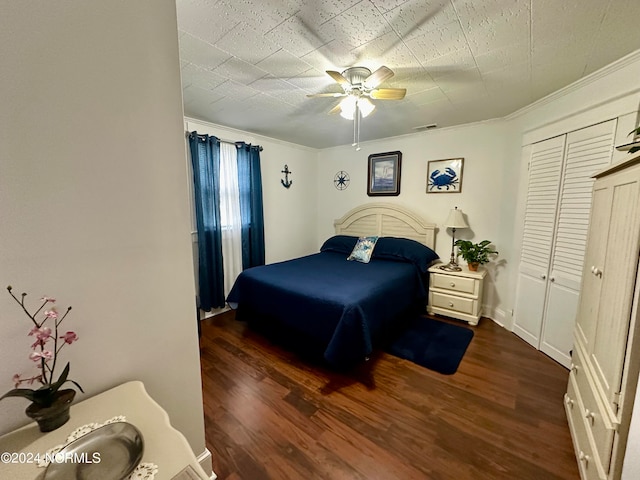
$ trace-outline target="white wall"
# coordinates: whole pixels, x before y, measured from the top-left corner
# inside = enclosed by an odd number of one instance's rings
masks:
[[[451,233],[442,227],[450,210],[456,206],[466,214],[470,229],[456,231],[456,238],[472,239],[476,241],[487,239],[493,241],[498,251],[502,251],[503,243],[499,237],[500,209],[503,197],[505,160],[503,139],[505,128],[503,121],[492,121],[453,128],[444,129],[362,143],[360,152],[349,146],[322,150],[319,154],[318,171],[318,246],[333,234],[333,221],[360,204],[378,202],[398,203],[413,210],[427,220],[439,225],[436,235],[436,251],[444,261],[448,261],[451,250]],[[368,155],[397,150],[402,152],[400,196],[391,197],[370,197],[366,194]],[[464,157],[464,167],[461,193],[426,193],[428,161],[455,157]],[[500,255],[489,267],[490,275],[486,286],[485,303],[490,306],[500,304],[496,282],[501,282],[505,262],[511,260]],[[334,174],[342,169],[349,174],[351,181],[347,189],[339,191],[333,185]],[[361,127],[366,128],[366,118]],[[495,316],[494,312],[489,312],[489,316]]]
[[[168,411],[173,425],[183,432],[197,455],[205,451],[203,414],[190,243],[190,232],[175,5],[174,0],[152,0],[88,2],[81,0],[3,2],[0,18],[0,238],[0,306],[2,329],[0,340],[0,393],[12,388],[11,377],[16,372],[30,371],[28,321],[3,288],[10,284],[36,301],[42,294],[56,296],[61,306],[74,305],[64,327],[76,330],[81,340],[65,349],[63,357],[71,362],[71,375],[87,392],[75,398],[79,401],[128,380],[141,379],[151,395]],[[27,422],[25,399],[11,398],[0,402],[0,434]]]
[[[316,251],[316,188],[317,150],[222,126],[187,118],[186,127],[188,131],[196,131],[201,134],[215,135],[222,140],[231,141],[242,141],[263,147],[261,154],[261,168],[264,206],[266,263],[273,263],[309,254]],[[287,164],[290,171],[289,180],[294,182],[287,190],[280,182],[286,177],[282,172]]]

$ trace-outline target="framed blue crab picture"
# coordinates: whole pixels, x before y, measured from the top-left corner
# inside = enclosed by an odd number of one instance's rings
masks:
[[[427,172],[427,182],[426,193],[457,193],[461,192],[462,186],[463,170],[464,158],[454,158],[432,161],[428,161]]]

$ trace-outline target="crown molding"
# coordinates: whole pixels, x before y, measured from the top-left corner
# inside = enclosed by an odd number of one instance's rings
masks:
[[[252,137],[256,142],[261,141],[269,141],[267,142],[314,152],[318,152],[320,149],[282,140],[257,133],[213,123],[208,121],[184,115],[185,130],[188,130],[187,125],[190,122],[200,124],[216,130],[220,130],[229,135],[238,135],[239,139],[238,141],[244,141],[243,136],[246,141],[246,137]]]
[[[634,63],[640,61],[640,49],[639,49],[588,75],[526,106],[504,117],[505,120],[511,120],[527,114],[529,112],[578,90]]]

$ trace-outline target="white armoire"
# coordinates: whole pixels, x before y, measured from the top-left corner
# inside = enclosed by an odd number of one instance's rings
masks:
[[[611,120],[532,144],[528,167],[528,184],[514,314],[513,332],[567,368],[571,364],[570,354],[573,344],[573,329],[581,284],[593,182],[592,175],[611,163],[617,120]]]
[[[574,332],[574,346],[567,390],[564,401],[571,433],[582,479],[620,479],[640,366],[640,333],[638,329],[640,282],[638,265],[640,252],[640,153],[595,175],[591,216],[580,297]]]

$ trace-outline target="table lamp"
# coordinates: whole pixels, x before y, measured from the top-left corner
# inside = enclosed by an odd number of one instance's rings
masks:
[[[456,256],[454,250],[456,229],[464,228],[468,228],[468,225],[464,218],[462,211],[456,207],[450,211],[448,217],[444,224],[445,228],[452,228],[452,239],[451,256],[449,264],[439,267],[444,270],[455,271],[461,271],[462,269],[458,265]]]

